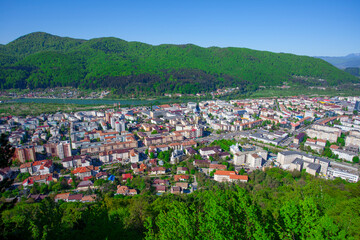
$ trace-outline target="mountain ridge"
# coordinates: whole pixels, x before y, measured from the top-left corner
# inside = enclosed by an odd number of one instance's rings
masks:
[[[324,60],[328,62],[338,68],[343,69],[355,67],[360,67],[360,53],[352,53],[345,56],[334,57],[328,56],[318,56],[315,58],[319,58]]]
[[[85,88],[108,88],[119,94],[133,94],[137,95],[148,94],[157,95],[165,93],[193,93],[214,91],[218,88],[229,87],[238,87],[243,91],[253,91],[260,86],[271,86],[282,85],[285,81],[294,84],[317,86],[336,86],[340,84],[358,82],[358,79],[320,59],[285,53],[275,53],[244,48],[226,47],[228,48],[212,47],[205,48],[190,44],[183,44],[179,45],[171,44],[152,45],[140,42],[130,42],[113,37],[96,38],[88,40],[57,36],[42,32],[36,32],[21,37],[7,44],[0,47],[0,83],[2,89],[15,88],[41,88],[59,86],[69,86]]]

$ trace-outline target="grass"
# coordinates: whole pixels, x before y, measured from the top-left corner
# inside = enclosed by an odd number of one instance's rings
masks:
[[[25,116],[29,115],[36,116],[42,113],[46,113],[67,112],[84,111],[111,107],[111,105],[91,105],[69,104],[60,104],[50,103],[46,104],[42,103],[5,103],[0,105],[0,116],[7,116],[11,115],[18,116]]]

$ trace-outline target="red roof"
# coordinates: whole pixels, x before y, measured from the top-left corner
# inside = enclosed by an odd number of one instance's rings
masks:
[[[230,175],[230,179],[237,180],[243,180],[248,181],[248,176],[246,175]]]
[[[125,173],[127,174],[122,174],[122,179],[124,180],[131,179],[134,177],[130,174],[132,173]]]
[[[221,171],[217,170],[214,174],[219,175],[230,175],[228,176],[232,175],[236,175],[235,171]]]

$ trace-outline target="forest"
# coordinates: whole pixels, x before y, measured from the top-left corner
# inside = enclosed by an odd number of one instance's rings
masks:
[[[199,186],[198,190],[190,194],[177,195],[169,194],[154,196],[143,190],[140,195],[131,197],[115,196],[109,192],[99,193],[99,200],[95,203],[60,202],[55,203],[51,196],[39,202],[32,202],[25,199],[17,203],[1,202],[1,239],[187,239],[360,239],[360,183],[349,183],[339,179],[332,181],[320,179],[302,172],[290,172],[275,168],[270,168],[265,171],[257,170],[249,174],[249,183],[221,183],[215,182],[200,173],[196,174]]]
[[[60,37],[40,32],[23,36],[5,45],[0,45],[0,89],[21,88],[40,88],[69,86],[86,89],[110,89],[114,93],[121,95],[157,95],[167,93],[181,93],[192,94],[209,92],[220,88],[233,87],[239,87],[239,93],[252,92],[262,86],[279,86],[284,83],[305,86],[337,86],[343,84],[351,84],[359,81],[356,77],[335,67],[321,59],[290,54],[259,51],[243,48],[220,48],[216,47],[204,48],[190,44],[184,45],[176,45],[166,44],[155,46],[138,42],[129,42],[115,38],[100,38],[88,40],[83,40]]]

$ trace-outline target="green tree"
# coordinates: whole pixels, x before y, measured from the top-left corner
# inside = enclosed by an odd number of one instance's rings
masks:
[[[14,154],[15,150],[9,143],[7,136],[8,135],[2,134],[0,136],[0,168],[5,168],[11,165],[12,162],[12,158]]]

